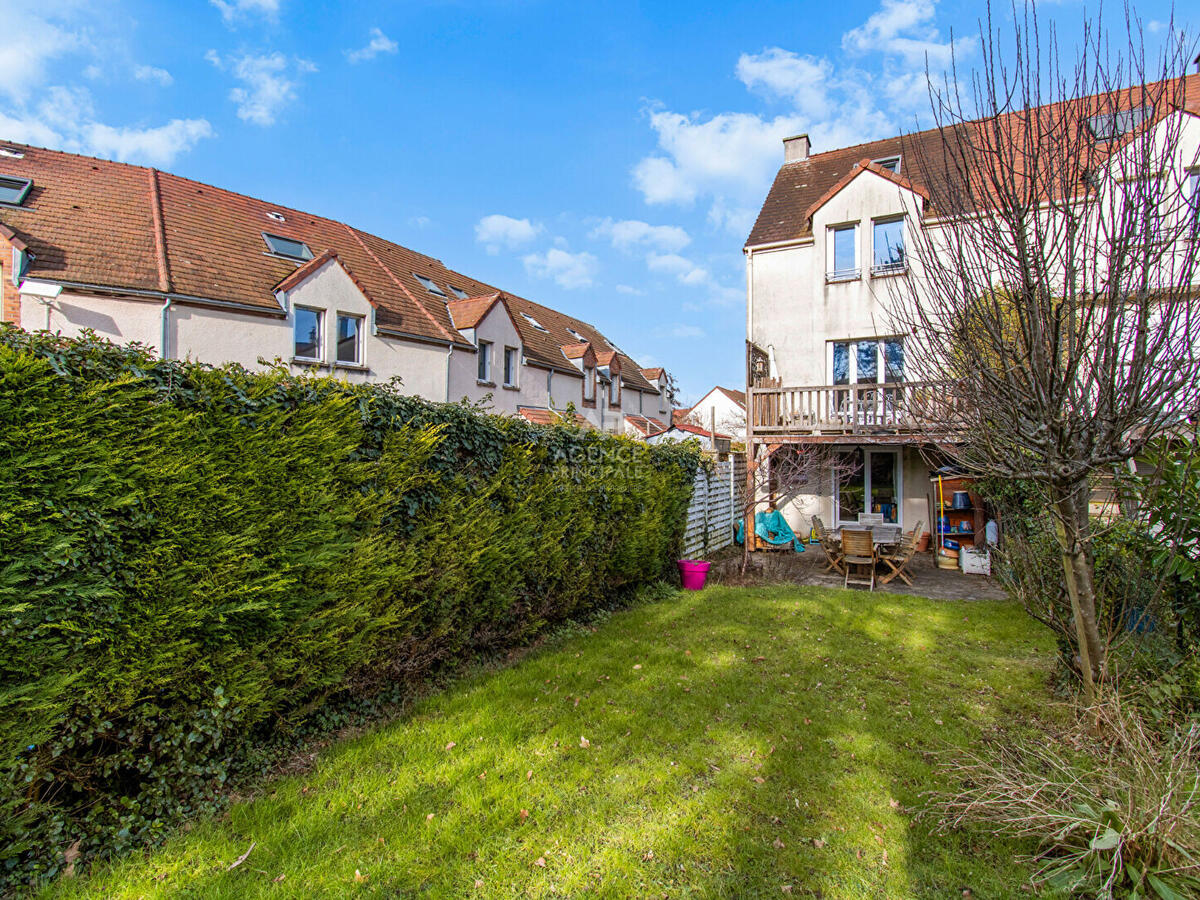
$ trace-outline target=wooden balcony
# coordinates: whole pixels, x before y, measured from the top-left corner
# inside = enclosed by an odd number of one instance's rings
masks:
[[[754,435],[761,438],[852,435],[945,436],[957,431],[954,396],[948,384],[937,382],[912,382],[788,387],[778,384],[778,379],[768,379],[750,389],[748,397]]]

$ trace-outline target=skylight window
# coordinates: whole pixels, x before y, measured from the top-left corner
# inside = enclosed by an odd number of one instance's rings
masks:
[[[302,241],[263,232],[262,236],[272,254],[294,260],[305,261],[313,258],[313,254],[307,245]]]
[[[268,211],[266,214],[269,219],[280,222],[286,222],[286,219],[284,215],[276,211]]]
[[[14,147],[5,146],[0,148],[0,157],[16,159],[23,159],[25,156],[24,152]]]
[[[441,297],[446,297],[445,291],[428,277],[413,272],[415,278],[424,286],[427,291]]]
[[[895,174],[899,174],[900,170],[900,156],[882,158],[871,161],[875,164]]]
[[[580,333],[576,330],[572,328],[567,328],[568,333],[575,338],[578,342],[587,342],[587,339]]]
[[[31,179],[0,175],[0,203],[19,206],[24,202],[32,186]]]
[[[1101,113],[1088,118],[1087,124],[1088,129],[1097,140],[1109,141],[1121,137],[1141,125],[1149,117],[1150,109],[1147,105],[1134,108]]]
[[[457,298],[462,299],[469,299],[469,294],[465,291],[457,287],[450,285],[450,290]]]
[[[548,330],[537,320],[528,314],[522,313],[523,318],[527,320],[531,326],[540,331],[548,333]]]

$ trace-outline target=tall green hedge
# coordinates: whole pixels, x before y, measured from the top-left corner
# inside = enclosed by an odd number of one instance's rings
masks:
[[[169,826],[219,801],[226,779],[257,745],[311,717],[330,697],[420,677],[434,667],[479,651],[525,641],[547,624],[609,603],[623,592],[662,577],[679,545],[698,456],[689,448],[658,448],[568,427],[542,428],[457,405],[404,397],[391,387],[155,359],[138,346],[119,347],[94,339],[69,340],[7,328],[0,332],[0,888],[52,875],[76,841],[83,855],[105,855],[153,841]]]

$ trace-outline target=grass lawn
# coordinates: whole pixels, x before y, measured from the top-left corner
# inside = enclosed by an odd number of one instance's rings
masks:
[[[420,703],[403,719],[323,752],[308,775],[278,780],[218,820],[202,821],[158,850],[47,888],[46,896],[160,897],[545,896],[903,898],[1016,897],[1030,870],[1015,859],[1028,849],[978,833],[936,834],[914,814],[923,792],[937,787],[934,753],[970,745],[996,723],[1017,728],[1047,703],[1046,680],[1053,653],[1051,638],[1010,603],[935,601],[906,596],[782,586],[708,589],[616,614],[590,632],[561,637],[510,669],[479,673]],[[254,842],[246,861],[228,869]]]

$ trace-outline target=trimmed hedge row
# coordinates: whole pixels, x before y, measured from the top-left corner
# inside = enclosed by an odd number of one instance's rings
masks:
[[[73,341],[6,328],[0,332],[0,889],[54,875],[72,844],[85,856],[108,855],[153,841],[179,820],[219,804],[224,782],[266,742],[312,719],[331,698],[405,682],[470,654],[526,641],[548,624],[610,604],[624,592],[664,577],[679,545],[698,456],[690,447],[654,447],[571,427],[544,428],[465,407],[402,396],[392,387],[155,359],[143,349],[86,338]]]

